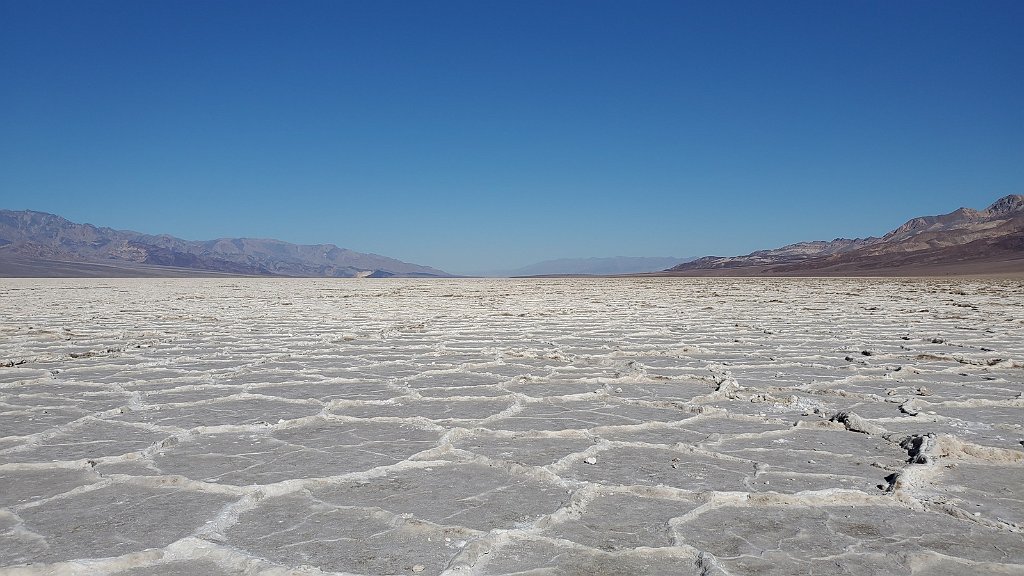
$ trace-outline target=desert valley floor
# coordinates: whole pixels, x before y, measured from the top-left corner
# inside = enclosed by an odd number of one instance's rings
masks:
[[[413,280],[7,280],[0,281],[0,574],[350,574],[499,575],[1024,574],[1024,285],[1019,280],[719,279]]]

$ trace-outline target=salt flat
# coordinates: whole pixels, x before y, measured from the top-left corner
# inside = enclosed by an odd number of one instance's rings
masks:
[[[0,291],[0,574],[449,574],[453,575],[560,574],[1024,574],[1024,285],[1020,281],[823,279],[651,279],[536,280],[3,280]]]

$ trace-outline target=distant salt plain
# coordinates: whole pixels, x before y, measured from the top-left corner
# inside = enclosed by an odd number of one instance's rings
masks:
[[[1023,574],[1024,558],[1024,286],[1019,281],[790,279],[348,280],[152,279],[144,280],[2,280],[0,296],[0,574],[439,574],[464,575]]]

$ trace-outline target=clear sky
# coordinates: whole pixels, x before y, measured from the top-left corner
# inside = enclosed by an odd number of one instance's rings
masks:
[[[442,1],[0,0],[0,208],[50,211],[77,221],[196,239],[230,236],[274,237],[298,243],[330,243],[459,272],[516,267],[548,258],[583,256],[684,256],[736,254],[802,240],[879,234],[916,215],[947,212],[964,205],[979,208],[1008,193],[1024,193],[1024,1],[852,1]]]

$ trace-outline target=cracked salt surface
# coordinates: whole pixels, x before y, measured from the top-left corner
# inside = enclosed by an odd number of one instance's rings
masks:
[[[0,575],[19,574],[349,574],[539,575],[544,574],[1024,574],[1024,286],[1015,281],[824,279],[324,280],[210,279],[206,280],[5,280],[0,289]]]

